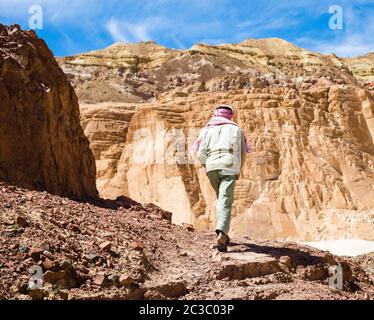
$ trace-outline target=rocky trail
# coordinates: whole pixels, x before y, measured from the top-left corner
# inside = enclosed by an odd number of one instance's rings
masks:
[[[171,213],[166,212],[153,205],[141,205],[126,198],[120,198],[114,201],[102,200],[87,202],[78,202],[43,192],[32,191],[0,183],[0,293],[1,299],[154,299],[374,299],[374,281],[356,261],[333,256],[329,253],[291,243],[258,241],[247,239],[233,239],[227,253],[217,253],[210,248],[215,239],[211,233],[196,232],[189,225],[179,226],[171,224]],[[344,272],[344,290],[332,290],[328,284],[328,266],[341,264]],[[39,266],[43,276],[43,285],[33,291],[28,288],[30,279],[29,268]]]

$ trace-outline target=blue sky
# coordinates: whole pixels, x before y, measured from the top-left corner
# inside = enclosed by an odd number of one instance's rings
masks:
[[[30,5],[40,5],[43,9],[43,30],[35,30],[47,43],[55,55],[62,56],[85,52],[106,47],[116,41],[133,42],[153,40],[160,44],[174,48],[188,48],[199,42],[214,44],[240,42],[249,38],[279,37],[311,50],[324,53],[332,52],[340,56],[354,56],[374,51],[374,0],[305,0],[301,1],[291,0],[140,0],[0,0],[0,23],[7,24],[18,23],[24,28],[28,28],[30,15],[29,11]],[[329,28],[329,21],[332,15],[328,11],[331,5],[340,5],[343,10],[343,30]]]

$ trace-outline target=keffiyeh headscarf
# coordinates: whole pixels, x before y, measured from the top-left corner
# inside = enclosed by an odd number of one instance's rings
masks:
[[[214,112],[214,117],[212,117],[205,127],[204,129],[208,130],[209,129],[215,126],[227,124],[231,124],[237,126],[239,125],[233,121],[232,120],[234,116],[234,112],[232,108],[229,106],[223,105],[219,105]],[[201,138],[199,137],[196,141],[192,147],[194,151],[198,151],[201,143]],[[248,144],[246,138],[244,137],[246,145],[246,152],[250,154],[253,150],[252,146]]]

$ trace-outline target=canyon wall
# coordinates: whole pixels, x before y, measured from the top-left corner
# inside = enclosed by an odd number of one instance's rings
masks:
[[[0,161],[0,179],[15,184],[48,191],[55,194],[74,197],[97,197],[97,192],[95,182],[95,160],[89,148],[89,142],[85,136],[80,123],[80,114],[77,96],[66,77],[46,45],[33,31],[22,31],[18,25],[7,27],[0,24]]]

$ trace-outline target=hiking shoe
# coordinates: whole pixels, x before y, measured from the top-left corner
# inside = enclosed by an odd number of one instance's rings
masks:
[[[218,251],[222,252],[226,252],[227,250],[227,244],[229,240],[229,238],[226,234],[221,231],[217,231],[217,239],[216,237],[217,244],[216,248],[217,246]]]

